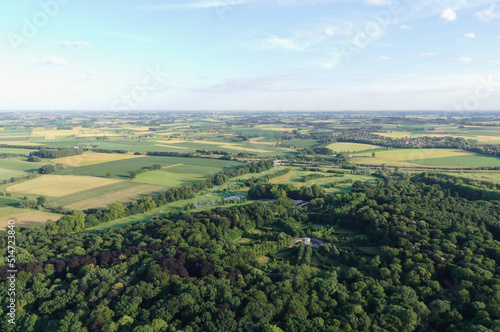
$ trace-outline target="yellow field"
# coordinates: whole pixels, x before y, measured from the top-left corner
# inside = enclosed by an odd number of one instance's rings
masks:
[[[24,140],[20,140],[18,141],[0,141],[0,144],[13,145],[27,145],[29,146],[34,145],[38,146],[43,144],[38,143],[34,143],[28,142]]]
[[[249,139],[250,142],[254,144],[258,144],[265,145],[275,146],[276,144],[276,142],[261,142],[262,139],[264,139],[264,137],[255,137],[257,138],[253,138]]]
[[[338,142],[330,144],[326,147],[338,153],[347,152],[355,152],[371,150],[377,149],[381,149],[381,147],[379,146],[368,144],[357,143],[343,142]]]
[[[41,224],[45,223],[48,219],[55,221],[59,220],[63,215],[59,214],[51,213],[40,211],[29,211],[31,212],[26,212],[18,214],[13,215],[8,217],[0,217],[0,229],[6,229],[9,220],[16,220],[16,226],[27,226],[34,223],[37,224]]]
[[[385,137],[394,138],[400,138],[411,137],[413,134],[411,132],[401,131],[393,131],[391,132],[385,133],[381,133],[375,132],[371,134],[373,134]]]
[[[500,136],[478,136],[474,138],[476,139],[480,142],[499,141],[500,141]]]
[[[51,160],[52,162],[59,163],[75,167],[91,165],[120,160],[124,160],[134,158],[143,157],[141,154],[140,156],[136,155],[112,154],[107,153],[88,153],[90,154],[85,154],[66,157],[59,158]]]
[[[219,147],[224,148],[236,150],[241,150],[250,152],[263,153],[272,152],[268,150],[250,148],[242,146],[237,143],[219,142],[210,141],[202,140],[197,141],[175,140],[168,140],[166,141],[156,141],[162,143],[166,143],[167,145],[179,143],[191,143],[198,144],[196,143],[214,145]]]
[[[292,128],[280,127],[273,127],[259,126],[255,126],[255,128],[258,128],[264,130],[276,131],[285,132],[292,132],[292,131],[297,129],[297,127]]]
[[[85,133],[79,134],[76,136],[81,137],[91,137],[106,136],[110,137],[123,136],[120,134],[113,133],[107,132],[95,132],[91,133]]]
[[[168,144],[175,144],[180,143],[193,142],[189,140],[174,139],[170,139],[172,140],[157,140],[156,142]]]
[[[105,207],[109,204],[117,202],[128,202],[139,197],[144,194],[164,190],[165,187],[146,184],[134,187],[116,192],[111,193],[104,195],[98,197],[85,199],[81,201],[71,204],[65,206],[65,208],[72,210],[83,210],[91,208],[96,208]]]
[[[55,129],[35,128],[33,129],[32,134],[33,137],[43,137],[46,139],[51,140],[55,139],[60,136],[69,136],[74,135],[78,137],[85,137],[108,136],[120,136],[114,132],[110,132],[99,130],[90,130],[80,127],[75,127],[71,130],[59,130]]]
[[[47,130],[44,128],[34,128],[32,132],[32,136],[35,137],[43,137],[46,139],[55,139],[56,136],[66,136],[77,135],[81,132],[78,128],[74,128],[71,130]]]
[[[111,184],[118,182],[121,180],[113,179],[109,179],[87,176],[61,175],[43,175],[43,176],[21,183],[11,186],[6,189],[7,192],[17,192],[27,194],[51,196],[52,197],[59,197]]]
[[[172,148],[177,149],[183,149],[185,150],[190,148],[176,146],[172,145],[162,144],[155,144],[155,146],[159,146]]]

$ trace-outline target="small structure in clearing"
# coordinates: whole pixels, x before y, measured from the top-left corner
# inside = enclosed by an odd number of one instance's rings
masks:
[[[320,244],[321,245],[325,245],[326,244],[322,241],[317,239],[312,239],[307,237],[305,238],[300,238],[292,240],[292,243],[290,247],[294,247],[299,245],[302,244],[313,247],[314,248],[318,248]]]

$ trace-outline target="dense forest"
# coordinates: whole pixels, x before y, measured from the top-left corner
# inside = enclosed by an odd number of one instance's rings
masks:
[[[455,190],[452,179],[426,174],[383,173],[376,186],[361,182],[354,183],[352,194],[325,195],[319,187],[311,190],[310,205],[298,209],[291,200],[301,190],[259,183],[250,189],[263,194],[279,191],[273,202],[265,201],[225,208],[220,206],[210,212],[172,213],[164,219],[96,233],[84,232],[69,234],[34,226],[18,230],[17,325],[10,325],[5,314],[8,298],[1,298],[1,331],[356,331],[500,331],[500,203],[495,196],[477,194],[490,188],[476,188],[470,183],[467,190]],[[326,244],[316,248],[307,247],[288,248],[291,239],[310,235],[321,239]],[[280,249],[291,254],[265,262],[257,258],[264,252]],[[367,254],[355,248],[365,242],[373,243],[380,250],[375,254]],[[238,242],[241,237],[257,238],[253,246]],[[348,237],[337,232],[338,226],[359,236]],[[0,268],[0,280],[5,281],[8,275],[6,265]],[[1,294],[7,294],[8,282],[1,282]],[[322,264],[311,263],[317,255],[323,257]],[[312,229],[296,228],[297,224],[310,224]],[[7,263],[3,251],[0,266]],[[1,242],[7,241],[3,232]]]

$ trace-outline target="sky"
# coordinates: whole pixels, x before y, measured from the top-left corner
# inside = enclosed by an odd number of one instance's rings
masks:
[[[0,3],[0,110],[93,110],[116,111],[165,110],[263,110],[276,111],[437,110],[500,110],[500,1],[466,0],[156,0],[88,0],[84,1],[66,0],[5,0]]]

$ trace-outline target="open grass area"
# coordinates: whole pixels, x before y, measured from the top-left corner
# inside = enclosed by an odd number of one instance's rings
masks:
[[[26,175],[26,173],[22,171],[11,170],[11,169],[0,168],[0,180],[8,180],[12,178],[22,177],[22,176]]]
[[[17,184],[12,185],[6,189],[7,192],[49,196],[54,197],[59,197],[85,191],[118,182],[118,179],[108,179],[86,176],[56,175],[45,175]]]
[[[371,150],[382,149],[384,148],[376,145],[366,144],[357,143],[343,142],[336,142],[338,143],[333,143],[327,146],[329,148],[334,151],[338,153],[343,152],[357,152]]]
[[[0,168],[13,170],[18,171],[31,173],[38,170],[41,166],[52,163],[47,160],[43,160],[40,162],[30,162],[26,161],[26,158],[22,157],[20,158],[16,158],[0,159]]]
[[[53,159],[52,162],[56,163],[60,163],[69,166],[75,167],[91,165],[100,164],[113,161],[122,161],[133,158],[144,157],[140,155],[115,154],[105,153],[84,153],[86,154],[72,156]]]
[[[0,148],[0,153],[20,154],[23,155],[29,155],[29,153],[37,150],[28,149],[10,148]],[[0,138],[1,140],[1,136]]]
[[[391,150],[377,151],[375,158],[371,158],[371,153],[358,153],[350,161],[355,164],[374,165],[380,165],[385,164],[389,166],[410,167],[432,166],[437,167],[464,167],[495,166],[500,166],[500,159],[498,158],[485,156],[466,151],[454,149],[393,149]]]

